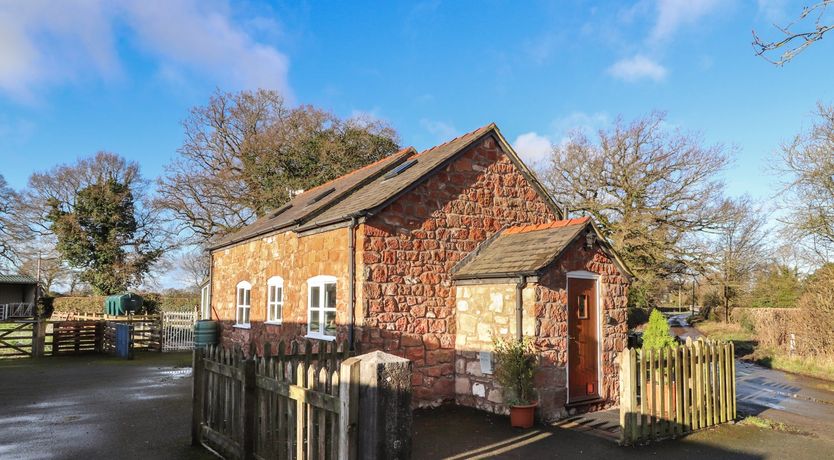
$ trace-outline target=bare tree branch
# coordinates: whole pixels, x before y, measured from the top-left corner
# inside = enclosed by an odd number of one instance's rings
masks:
[[[834,28],[834,23],[830,23],[831,19],[826,13],[829,6],[834,5],[834,0],[822,0],[809,6],[805,6],[797,19],[784,26],[774,25],[784,37],[778,40],[772,41],[763,40],[753,29],[753,40],[752,44],[755,54],[772,63],[781,66],[790,61],[797,55],[802,52],[812,44],[823,39],[824,35]],[[808,28],[795,32],[794,27],[805,26],[809,22],[813,22],[812,28]],[[775,58],[770,58],[774,51],[782,53]]]

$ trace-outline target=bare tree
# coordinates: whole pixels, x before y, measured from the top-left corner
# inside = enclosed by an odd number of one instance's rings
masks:
[[[834,106],[818,105],[816,113],[817,119],[809,131],[798,135],[780,148],[780,160],[775,170],[784,181],[783,205],[789,212],[789,219],[783,219],[788,231],[786,237],[792,240],[804,243],[803,246],[811,249],[823,260],[829,259],[831,250],[834,246],[834,153]]]
[[[812,44],[822,39],[826,33],[834,28],[834,20],[828,16],[828,7],[834,5],[834,0],[820,0],[804,7],[800,15],[795,20],[784,26],[774,25],[783,36],[780,40],[769,41],[763,40],[754,30],[752,44],[755,54],[776,65],[784,65]],[[775,58],[771,58],[770,55],[781,53]]]
[[[345,120],[310,106],[288,107],[278,92],[266,90],[236,92],[235,94],[216,92],[206,106],[195,107],[184,122],[185,141],[178,151],[179,156],[167,166],[165,176],[159,179],[156,206],[165,211],[177,225],[176,232],[191,237],[189,243],[200,244],[238,229],[288,201],[298,190],[307,189],[388,155],[397,149],[397,134],[388,126],[378,121],[353,119]]]
[[[723,219],[718,232],[707,244],[706,258],[710,263],[711,269],[709,277],[713,283],[720,287],[719,293],[721,297],[724,310],[725,322],[729,321],[730,311],[735,301],[745,289],[749,287],[754,275],[766,265],[764,228],[766,223],[766,217],[760,208],[747,195],[738,199],[727,200],[721,208],[721,215]]]
[[[191,282],[191,288],[197,290],[207,278],[209,274],[209,259],[207,254],[201,247],[196,247],[183,254],[180,260],[180,267],[186,274]]]
[[[14,235],[10,225],[11,202],[13,202],[14,192],[8,185],[4,177],[0,174],[0,268],[13,264],[15,260],[13,239]]]
[[[701,230],[715,229],[717,222],[716,206],[720,199],[723,185],[716,176],[729,162],[723,145],[705,146],[699,137],[668,128],[664,123],[665,114],[656,112],[627,124],[619,119],[610,130],[600,130],[595,142],[580,132],[573,133],[567,142],[555,147],[548,167],[544,173],[545,182],[557,200],[573,211],[591,214],[641,281],[635,292],[643,288],[650,295],[656,295],[663,282],[674,276],[691,272],[698,261],[694,235]]]
[[[52,292],[56,285],[68,281],[72,270],[67,265],[59,253],[53,248],[31,249],[27,248],[27,250],[21,254],[18,267],[21,274],[39,278],[43,290],[47,293]]]

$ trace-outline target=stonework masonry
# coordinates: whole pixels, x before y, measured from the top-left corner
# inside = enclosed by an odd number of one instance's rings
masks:
[[[567,335],[567,274],[572,271],[588,271],[599,275],[600,291],[601,351],[600,363],[602,378],[600,385],[601,402],[582,410],[595,410],[618,404],[618,367],[616,363],[617,354],[623,350],[627,343],[627,328],[626,317],[628,281],[598,244],[588,250],[581,238],[567,247],[560,258],[540,277],[536,292],[535,314],[537,323],[536,330],[536,343],[541,353],[541,367],[536,377],[536,384],[540,394],[540,411],[546,418],[555,419],[568,415],[565,405],[567,401],[567,378],[566,369],[568,360]]]
[[[413,381],[415,402],[420,406],[455,400],[455,293],[451,278],[451,269],[487,238],[505,226],[545,223],[557,219],[542,197],[537,193],[497,143],[493,136],[486,136],[450,164],[367,220],[364,227],[363,256],[365,282],[363,288],[365,321],[362,338],[363,344],[411,359],[414,363]]]
[[[339,341],[347,338],[348,310],[348,228],[339,228],[333,230],[305,236],[290,232],[274,234],[215,251],[212,256],[212,305],[223,327],[222,342],[228,346],[240,345],[247,352],[251,341],[255,342],[260,353],[264,342],[268,341],[274,344],[280,340],[295,340],[307,334],[307,280],[317,275],[328,275],[337,277],[337,320]],[[266,323],[267,281],[271,276],[280,276],[284,279],[283,320],[281,325]],[[236,287],[241,280],[252,284],[251,294],[250,329],[235,327]]]
[[[457,335],[456,339],[455,392],[455,400],[458,404],[498,413],[505,413],[508,409],[503,403],[502,390],[493,379],[494,363],[494,339],[514,339],[516,332],[516,283],[509,284],[484,284],[456,286]],[[537,328],[534,314],[535,292],[535,285],[528,285],[522,292],[523,307],[522,312],[522,332],[525,337],[533,337]],[[482,356],[486,359],[490,367],[484,370],[481,365]]]

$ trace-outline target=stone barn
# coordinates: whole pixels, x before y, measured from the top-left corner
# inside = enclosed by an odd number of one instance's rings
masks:
[[[263,343],[304,338],[317,341],[348,340],[363,352],[379,349],[409,358],[414,364],[413,384],[415,404],[430,405],[453,401],[498,412],[505,410],[490,377],[492,337],[521,334],[534,337],[543,359],[537,382],[542,399],[541,417],[551,419],[564,415],[570,406],[583,410],[617,403],[617,372],[613,357],[626,346],[626,299],[629,274],[589,219],[563,220],[562,212],[509,145],[494,123],[422,152],[409,147],[375,163],[297,195],[289,203],[265,215],[252,224],[218,241],[211,249],[211,274],[206,295],[211,306],[204,311],[222,323],[222,343],[262,349]],[[568,340],[569,330],[579,335],[576,341]],[[575,302],[580,302],[581,314],[572,311]]]

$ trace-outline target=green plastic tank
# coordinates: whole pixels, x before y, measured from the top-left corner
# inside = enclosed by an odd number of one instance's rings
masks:
[[[218,325],[216,321],[210,320],[198,320],[194,326],[194,346],[197,348],[203,348],[209,345],[216,345],[218,342]]]
[[[108,315],[124,315],[128,313],[136,313],[143,307],[143,300],[141,296],[133,293],[126,293],[106,297],[104,307],[104,313]]]

